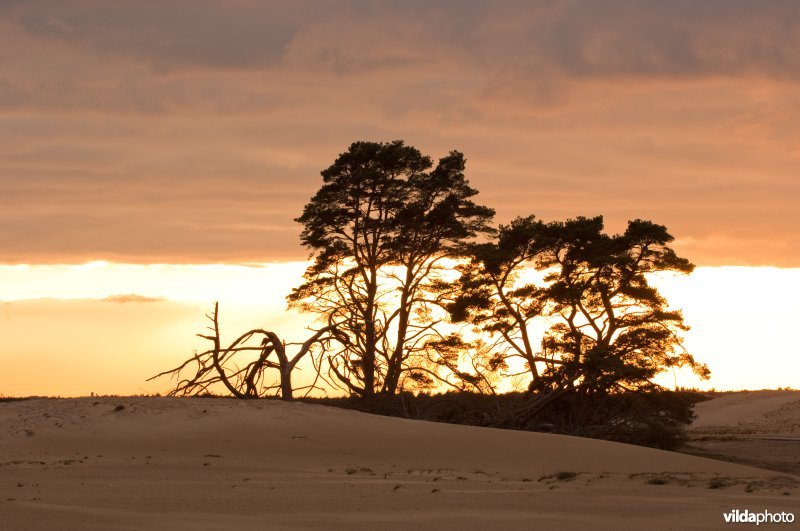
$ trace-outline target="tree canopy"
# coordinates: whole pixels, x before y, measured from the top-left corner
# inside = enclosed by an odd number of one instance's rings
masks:
[[[501,226],[495,239],[489,242],[471,245],[470,259],[459,265],[458,295],[447,307],[454,321],[469,321],[481,331],[497,337],[492,346],[507,357],[518,357],[522,359],[531,375],[533,385],[538,385],[540,376],[538,366],[544,360],[538,352],[538,346],[532,333],[531,326],[536,319],[542,316],[548,301],[546,289],[531,279],[523,278],[526,272],[537,269],[544,258],[546,225],[532,216],[516,219],[506,226]]]
[[[704,378],[709,370],[681,348],[681,333],[687,329],[680,311],[669,310],[667,302],[649,282],[646,275],[658,272],[690,273],[694,266],[687,260],[678,256],[668,245],[673,239],[664,226],[641,220],[630,221],[624,234],[605,235],[602,217],[581,217],[561,222],[544,223],[530,216],[500,227],[496,240],[472,246],[471,260],[461,265],[460,294],[449,307],[453,320],[468,320],[481,331],[497,337],[495,345],[509,356],[522,358],[530,375],[530,389],[541,393],[574,389],[587,393],[609,392],[620,389],[639,389],[652,385],[652,378],[665,369],[686,365]],[[538,345],[532,338],[532,322],[548,322],[545,334]],[[533,271],[542,273],[534,280],[523,278]]]
[[[341,334],[342,349],[328,358],[330,374],[353,394],[368,396],[377,392],[394,393],[405,370],[404,362],[414,353],[423,349],[436,323],[432,307],[437,305],[437,289],[443,285],[441,275],[443,259],[460,257],[466,241],[482,233],[489,233],[493,210],[471,200],[477,193],[464,177],[465,159],[461,153],[453,150],[434,167],[431,158],[399,140],[387,143],[356,142],[322,173],[323,185],[306,206],[297,221],[304,225],[300,240],[314,252],[314,262],[305,275],[305,282],[290,294],[289,304],[320,316],[327,326],[334,326]]]
[[[576,387],[585,393],[601,393],[620,389],[629,390],[652,386],[652,378],[664,370],[686,365],[703,378],[708,376],[709,370],[683,349],[681,333],[688,330],[680,311],[668,309],[668,302],[648,281],[647,275],[658,272],[690,273],[695,267],[686,259],[678,256],[668,245],[673,239],[664,226],[638,219],[629,222],[624,234],[604,235],[602,216],[553,223],[548,226],[548,247],[542,265],[555,267],[549,278],[548,296],[554,306],[551,313],[560,319],[548,331],[541,344],[545,356],[563,361],[547,367],[543,384],[561,388]]]

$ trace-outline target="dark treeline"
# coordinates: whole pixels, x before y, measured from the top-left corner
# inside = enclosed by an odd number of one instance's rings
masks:
[[[351,406],[380,413],[512,428],[538,429],[666,446],[679,440],[680,427],[691,420],[690,400],[653,384],[653,377],[666,370],[685,366],[704,378],[710,372],[682,348],[683,319],[648,281],[647,274],[662,272],[690,273],[694,266],[668,247],[673,238],[664,226],[642,220],[631,220],[622,234],[606,234],[601,216],[546,222],[531,215],[494,228],[494,210],[475,201],[477,193],[464,176],[465,157],[455,150],[436,162],[400,140],[388,143],[356,142],[322,173],[323,183],[296,220],[302,225],[301,242],[312,251],[312,264],[289,297],[289,306],[314,317],[309,338],[299,343],[285,343],[275,331],[260,329],[245,332],[226,348],[220,342],[218,306],[210,316],[210,348],[163,375],[175,375],[179,382],[170,394],[187,395],[221,392],[240,398],[271,396],[294,397],[291,372],[302,359],[310,359],[317,376],[303,391],[339,389]]]

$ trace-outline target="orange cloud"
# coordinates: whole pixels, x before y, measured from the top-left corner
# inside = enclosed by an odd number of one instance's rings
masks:
[[[638,216],[668,225],[696,263],[800,265],[800,181],[800,104],[797,97],[800,67],[800,10],[790,1],[627,2],[420,2],[297,2],[281,5],[241,0],[178,1],[143,7],[140,2],[77,2],[3,2],[0,7],[0,199],[0,262],[54,263],[104,259],[132,262],[255,262],[305,259],[294,219],[320,184],[319,174],[351,141],[403,139],[435,157],[457,148],[468,157],[467,175],[502,221],[533,212],[545,219],[604,214],[612,228]]]

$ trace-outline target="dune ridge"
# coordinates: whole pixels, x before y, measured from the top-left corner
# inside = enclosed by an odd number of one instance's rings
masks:
[[[731,461],[774,470],[779,472],[800,475],[800,391],[782,390],[763,390],[724,393],[714,399],[696,404],[695,409],[697,417],[688,431],[689,439],[684,451],[696,455]]]
[[[205,398],[93,397],[72,399],[34,399],[0,404],[0,516],[15,529],[38,529],[58,521],[57,529],[198,529],[243,528],[405,529],[411,526],[442,529],[529,529],[534,525],[552,529],[670,529],[707,529],[721,526],[724,508],[785,510],[798,506],[798,477],[757,468],[635,446],[549,434],[470,427],[384,417],[324,406],[263,400],[245,401]]]

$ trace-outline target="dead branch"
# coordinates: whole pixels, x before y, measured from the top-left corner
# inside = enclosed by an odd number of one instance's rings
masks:
[[[219,318],[219,304],[215,302],[213,313],[206,314],[211,323],[208,328],[211,334],[196,334],[212,343],[212,348],[191,357],[173,369],[157,374],[146,381],[168,376],[177,380],[176,386],[167,394],[171,396],[195,396],[210,393],[215,388],[223,387],[231,396],[242,399],[259,398],[279,393],[284,400],[293,399],[292,373],[300,361],[316,348],[325,350],[325,345],[339,336],[333,324],[316,331],[305,342],[289,344],[300,346],[298,350],[291,358],[286,351],[287,344],[274,332],[263,329],[250,330],[239,336],[226,349],[221,346]],[[317,376],[311,385],[301,388],[307,390],[306,395],[315,389],[320,376],[317,369]],[[193,369],[195,373],[188,378],[182,374]],[[251,343],[260,338],[260,342],[256,346]],[[269,358],[275,353],[276,362]],[[247,354],[251,355],[250,359],[245,358]]]

